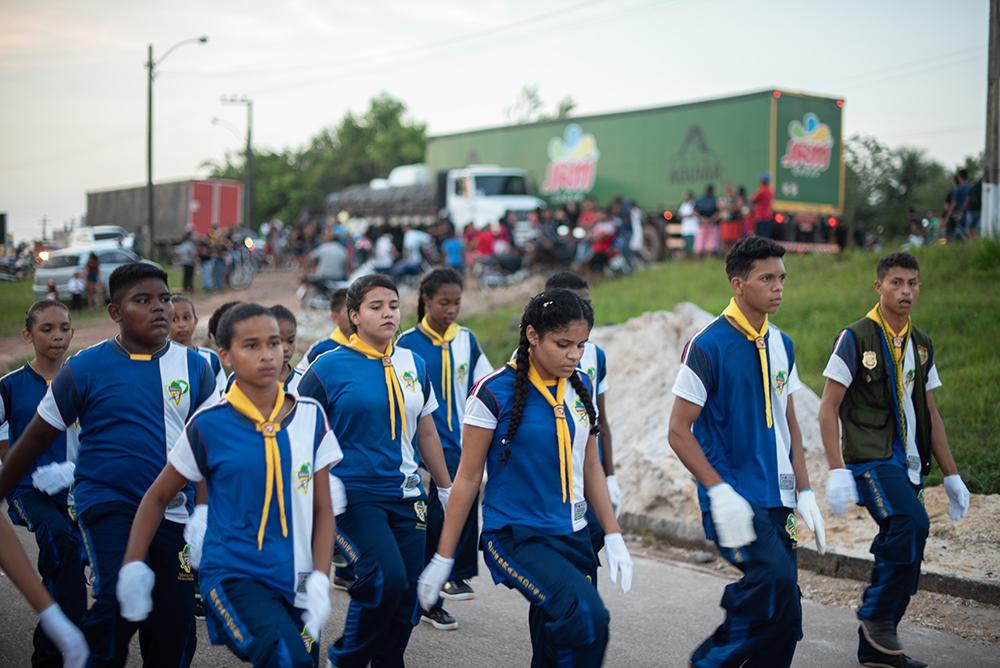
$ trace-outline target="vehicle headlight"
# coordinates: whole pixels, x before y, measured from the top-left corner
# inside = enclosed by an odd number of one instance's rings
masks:
[[[252,238],[247,236],[244,240],[244,244],[247,249],[252,251],[254,248],[254,242]]]
[[[41,251],[39,254],[39,261],[44,262],[48,260],[50,255],[48,251]]]

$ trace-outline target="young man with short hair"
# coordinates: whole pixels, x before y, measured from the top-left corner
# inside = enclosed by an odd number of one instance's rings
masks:
[[[952,520],[966,516],[970,498],[951,453],[944,425],[935,403],[933,390],[941,386],[931,339],[911,323],[910,314],[920,292],[918,261],[909,253],[895,253],[881,259],[877,265],[875,287],[880,300],[864,317],[840,332],[824,373],[826,380],[819,412],[821,434],[830,470],[827,481],[827,501],[834,514],[843,514],[853,502],[864,505],[880,528],[871,548],[875,562],[870,586],[866,589],[857,615],[860,621],[858,659],[864,666],[913,667],[928,665],[905,656],[896,629],[917,586],[930,521],[923,505],[923,478],[930,471],[932,454],[942,469]]]
[[[716,543],[723,557],[742,571],[744,578],[727,586],[721,603],[727,612],[724,623],[695,650],[690,660],[695,667],[748,665],[789,666],[802,631],[795,548],[797,544],[795,509],[815,534],[818,551],[825,551],[824,523],[810,486],[802,443],[791,394],[801,388],[791,339],[767,320],[781,305],[786,272],[782,260],[785,249],[774,241],[754,236],[736,242],[726,257],[726,270],[734,295],[725,311],[687,342],[673,392],[676,396],[670,418],[669,443],[696,480],[706,537]]]

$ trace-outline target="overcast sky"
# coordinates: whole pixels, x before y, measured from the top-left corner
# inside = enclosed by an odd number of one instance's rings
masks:
[[[38,234],[43,216],[57,226],[84,213],[86,190],[145,182],[145,47],[152,41],[157,58],[178,41],[205,34],[210,42],[181,46],[162,63],[154,92],[154,177],[157,181],[203,175],[198,165],[241,147],[246,121],[242,108],[221,106],[221,94],[245,94],[253,97],[255,147],[301,147],[319,128],[336,123],[348,110],[363,111],[371,97],[383,90],[405,102],[412,118],[427,123],[432,134],[505,123],[504,113],[524,84],[536,84],[550,107],[567,94],[577,101],[578,115],[651,106],[772,87],[835,95],[845,98],[845,134],[871,134],[892,145],[916,145],[950,166],[984,146],[988,2],[984,0],[789,1],[701,0],[422,0],[415,2],[320,0],[261,1],[2,0],[0,16],[0,202],[18,236]],[[224,119],[231,129],[210,123],[214,116]]]

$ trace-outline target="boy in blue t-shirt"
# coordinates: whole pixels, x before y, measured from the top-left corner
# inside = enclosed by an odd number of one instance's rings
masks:
[[[119,326],[119,334],[73,356],[55,376],[34,417],[9,453],[0,476],[0,495],[6,495],[40,455],[73,423],[80,422],[81,436],[73,483],[76,512],[95,579],[94,588],[95,601],[81,623],[96,665],[124,665],[131,637],[140,626],[122,620],[114,591],[133,516],[142,497],[166,462],[168,451],[183,430],[185,422],[201,404],[216,399],[216,382],[209,366],[197,352],[168,341],[173,313],[166,273],[152,264],[134,263],[118,267],[110,277],[109,315]],[[164,585],[156,589],[156,613],[141,625],[140,644],[144,658],[155,657],[165,665],[189,665],[196,646],[193,575],[185,560],[183,530],[194,501],[194,487],[188,487],[172,501],[150,551],[149,564]]]
[[[785,277],[782,246],[768,239],[752,237],[736,242],[726,257],[726,270],[734,296],[726,310],[687,342],[673,392],[676,396],[670,419],[669,443],[696,480],[706,538],[715,541],[723,557],[743,572],[743,579],[727,586],[722,601],[727,617],[721,626],[695,650],[690,660],[692,666],[753,665],[789,666],[802,633],[795,550],[797,543],[795,510],[815,532],[818,551],[825,551],[825,529],[809,480],[791,394],[801,388],[791,339],[767,321],[780,307]]]

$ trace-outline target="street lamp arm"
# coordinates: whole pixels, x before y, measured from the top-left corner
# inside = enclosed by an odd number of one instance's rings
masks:
[[[202,36],[195,38],[191,38],[180,41],[172,46],[152,64],[154,68],[158,66],[175,50],[181,46],[191,43],[196,43],[203,44],[208,42],[208,36]]]

